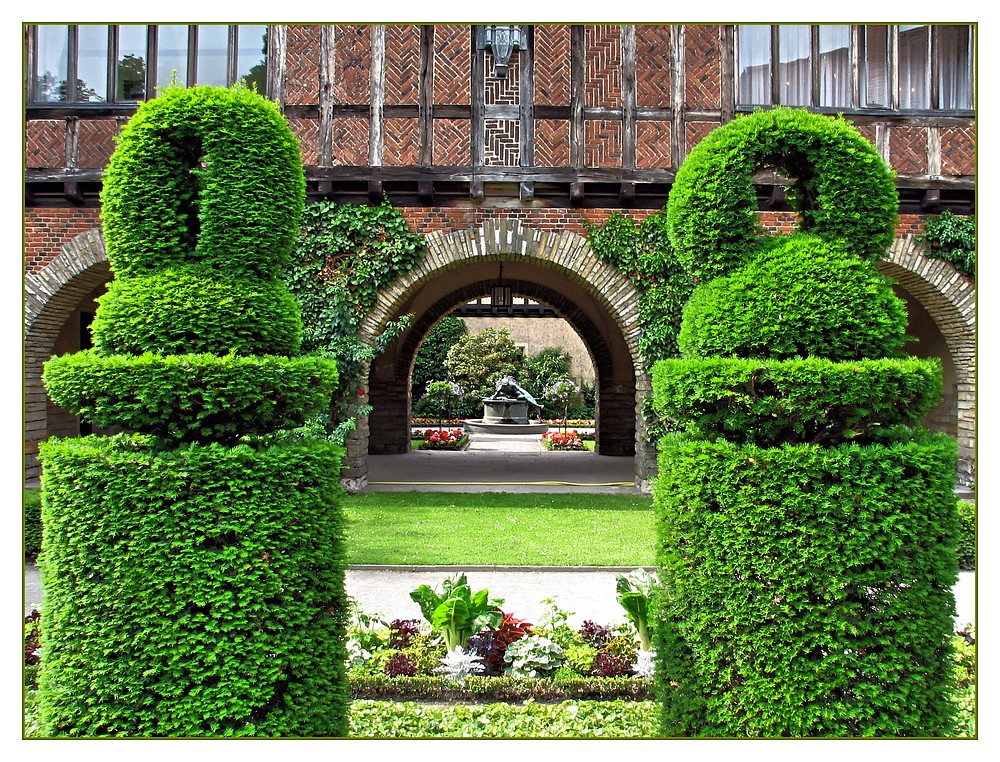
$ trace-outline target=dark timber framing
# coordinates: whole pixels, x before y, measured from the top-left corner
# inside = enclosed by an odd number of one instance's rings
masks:
[[[371,26],[370,98],[368,103],[336,104],[333,97],[335,77],[334,25],[321,26],[319,89],[316,105],[290,105],[283,102],[287,33],[284,25],[269,26],[267,95],[279,102],[288,118],[317,120],[318,164],[305,167],[309,197],[356,203],[380,202],[385,192],[397,206],[476,206],[486,199],[498,206],[527,205],[657,209],[665,205],[675,170],[637,168],[637,138],[639,121],[671,122],[670,164],[678,168],[688,153],[688,123],[725,123],[746,109],[735,102],[737,26],[720,26],[721,99],[718,109],[692,109],[685,105],[686,26],[670,26],[670,100],[658,106],[637,107],[636,26],[621,26],[621,108],[586,106],[586,26],[570,25],[570,103],[559,107],[534,104],[534,26],[522,25],[523,46],[518,53],[521,68],[519,106],[488,106],[485,102],[485,56],[476,43],[476,27],[470,27],[470,81],[472,97],[469,105],[436,105],[433,101],[435,25],[420,25],[419,94],[415,105],[385,105],[385,26]],[[886,159],[893,127],[923,128],[927,137],[927,174],[897,176],[902,213],[937,213],[948,207],[959,213],[975,213],[975,177],[940,177],[942,129],[975,126],[975,113],[929,110],[900,112],[889,109],[824,109],[814,106],[814,111],[844,114],[858,125],[874,125],[875,145]],[[111,119],[120,125],[135,111],[135,103],[28,104],[26,118],[65,121],[63,167],[25,170],[25,206],[98,206],[102,169],[78,167],[78,119]],[[586,167],[586,127],[590,119],[622,120],[622,165],[619,169]],[[434,120],[438,118],[470,120],[470,165],[448,166],[434,164]],[[367,166],[333,165],[333,119],[368,118],[369,124]],[[384,126],[386,118],[414,118],[418,126],[418,158],[416,166],[383,165]],[[485,118],[518,119],[520,166],[485,165]],[[535,119],[560,119],[569,122],[569,166],[535,166]],[[785,208],[781,179],[765,172],[756,178],[762,208]],[[36,59],[36,39],[31,28],[25,33],[27,63]],[[852,26],[853,50],[858,50],[863,27]],[[858,93],[858,60],[852,60],[853,93]],[[937,76],[932,75],[934,104],[938,102]],[[150,54],[155,53],[156,34],[149,35]],[[890,27],[888,46],[893,50],[895,27]],[[896,79],[896,66],[889,65],[891,76]],[[814,27],[813,48],[819,39]]]

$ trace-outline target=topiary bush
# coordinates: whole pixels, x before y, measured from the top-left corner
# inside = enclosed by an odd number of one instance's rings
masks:
[[[881,258],[892,243],[899,205],[893,174],[872,145],[847,120],[810,113],[803,109],[777,108],[742,116],[714,130],[694,147],[679,169],[671,189],[667,211],[667,223],[674,252],[687,271],[702,281],[723,275],[746,263],[767,240],[757,221],[757,201],[753,183],[753,173],[769,167],[792,180],[785,193],[800,219],[799,231],[816,234],[843,251],[873,262]]]
[[[45,655],[39,677],[40,722],[47,736],[161,736],[346,735],[348,699],[344,662],[347,601],[343,589],[342,525],[338,504],[341,446],[288,432],[328,406],[339,377],[334,360],[297,355],[303,329],[298,308],[281,276],[296,237],[304,200],[304,180],[297,142],[275,104],[244,88],[170,88],[140,108],[122,131],[102,190],[102,217],[109,258],[116,281],[97,309],[95,349],[47,362],[42,378],[53,401],[97,424],[126,429],[121,435],[49,441],[41,445],[43,540],[41,571],[47,610],[42,624]]]
[[[950,654],[959,525],[953,491],[957,453],[954,440],[922,430],[920,419],[940,399],[941,371],[938,361],[896,357],[904,339],[906,312],[873,265],[892,241],[897,204],[891,174],[870,145],[844,121],[784,108],[743,117],[718,129],[695,148],[677,175],[667,213],[673,247],[693,278],[702,279],[685,309],[678,342],[684,359],[664,359],[653,368],[653,406],[671,433],[662,438],[654,497],[658,515],[660,596],[656,603],[657,687],[664,735],[744,737],[827,736],[940,736],[954,733]],[[766,237],[756,228],[752,173],[767,166],[789,176],[802,230],[795,235]]]
[[[764,252],[726,277],[716,278],[696,287],[685,307],[678,339],[681,357],[721,356],[787,358],[812,356],[839,360],[898,356],[905,340],[906,304],[892,291],[889,281],[868,262],[841,251],[815,236],[801,234],[775,239]]]

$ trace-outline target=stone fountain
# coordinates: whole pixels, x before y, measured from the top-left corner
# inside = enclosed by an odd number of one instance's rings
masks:
[[[541,405],[509,375],[496,381],[494,395],[483,399],[484,411],[482,419],[467,420],[465,425],[468,430],[475,432],[502,434],[542,434],[548,430],[548,425],[543,422],[533,422],[529,420],[529,407],[541,409]]]

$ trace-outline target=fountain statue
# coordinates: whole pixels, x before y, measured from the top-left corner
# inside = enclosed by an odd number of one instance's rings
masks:
[[[548,425],[542,422],[532,423],[529,419],[529,407],[542,408],[530,393],[520,386],[514,377],[508,375],[496,380],[494,394],[490,397],[483,399],[484,409],[483,419],[466,421],[467,428],[490,433],[519,434],[543,433],[548,430]]]

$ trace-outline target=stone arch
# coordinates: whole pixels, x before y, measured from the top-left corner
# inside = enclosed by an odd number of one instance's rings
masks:
[[[895,281],[927,311],[944,340],[955,375],[956,434],[959,454],[958,478],[961,483],[968,484],[975,478],[976,321],[975,285],[971,279],[960,273],[946,260],[926,256],[926,245],[908,235],[895,240],[884,259],[878,262],[878,270]]]
[[[585,340],[598,373],[598,452],[633,456],[638,487],[645,489],[655,469],[655,449],[647,440],[641,409],[642,400],[650,393],[649,379],[637,345],[641,331],[637,291],[625,276],[596,256],[583,236],[569,231],[544,231],[525,227],[519,219],[486,220],[481,227],[450,233],[439,231],[427,235],[427,253],[422,262],[383,290],[362,324],[358,337],[371,344],[390,322],[411,311],[416,320],[396,341],[392,349],[369,366],[364,383],[374,410],[371,420],[363,420],[348,442],[348,464],[344,483],[355,490],[366,482],[368,452],[405,452],[408,447],[409,375],[418,345],[429,329],[460,302],[487,294],[499,261],[503,261],[514,292],[553,306]]]
[[[24,281],[25,302],[24,328],[24,436],[25,481],[39,479],[40,470],[37,458],[38,444],[48,437],[48,398],[42,384],[43,365],[52,355],[59,333],[71,314],[86,296],[112,279],[101,229],[92,229],[77,236],[64,245],[59,254],[39,271],[26,273]]]

